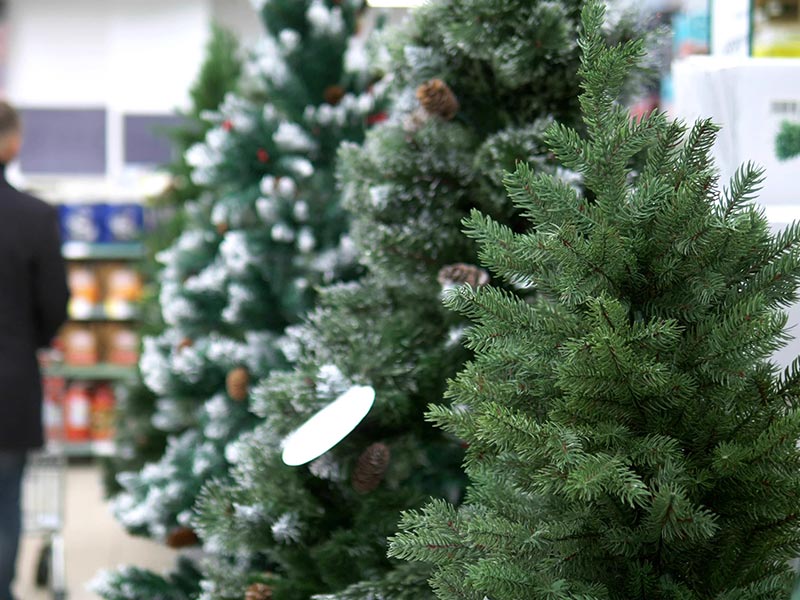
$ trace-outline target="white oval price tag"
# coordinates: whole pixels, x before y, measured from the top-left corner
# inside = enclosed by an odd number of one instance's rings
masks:
[[[375,390],[369,386],[358,386],[350,389],[314,415],[304,424],[286,438],[283,445],[282,459],[288,466],[299,466],[312,461],[331,449],[350,434],[367,415],[373,406],[375,398]]]

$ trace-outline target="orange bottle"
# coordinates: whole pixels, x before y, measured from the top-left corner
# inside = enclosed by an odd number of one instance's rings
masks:
[[[114,392],[111,386],[107,384],[102,384],[96,388],[91,404],[91,438],[94,440],[110,440],[113,436],[113,429],[115,398]]]
[[[65,436],[67,441],[77,442],[82,441],[89,441],[91,432],[91,423],[90,419],[91,409],[91,396],[88,388],[85,384],[79,383],[73,383],[69,388],[66,394],[64,401]]]

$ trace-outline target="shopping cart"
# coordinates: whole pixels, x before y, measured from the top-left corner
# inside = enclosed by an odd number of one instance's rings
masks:
[[[44,417],[47,443],[44,449],[33,453],[29,456],[23,488],[23,531],[25,535],[42,537],[42,546],[36,566],[35,579],[38,586],[50,588],[54,600],[66,599],[65,557],[63,533],[67,460],[65,452],[62,401],[65,385],[64,379],[44,376]]]

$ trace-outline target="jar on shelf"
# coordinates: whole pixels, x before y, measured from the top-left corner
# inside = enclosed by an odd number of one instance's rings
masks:
[[[66,441],[73,442],[89,441],[91,437],[91,407],[92,399],[88,384],[75,382],[70,385],[64,399],[64,429]]]

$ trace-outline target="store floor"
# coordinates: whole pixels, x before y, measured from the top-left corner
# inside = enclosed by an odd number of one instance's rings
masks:
[[[127,535],[123,528],[113,519],[108,506],[103,500],[99,469],[94,466],[69,466],[66,486],[65,545],[65,558],[69,600],[97,600],[98,596],[87,590],[87,583],[93,579],[99,570],[114,568],[124,563],[152,569],[159,572],[168,570],[174,563],[174,552],[157,544]],[[47,591],[37,590],[34,584],[34,572],[37,555],[42,544],[40,539],[26,536],[21,547],[17,581],[17,595],[20,600],[47,600],[51,598]]]

